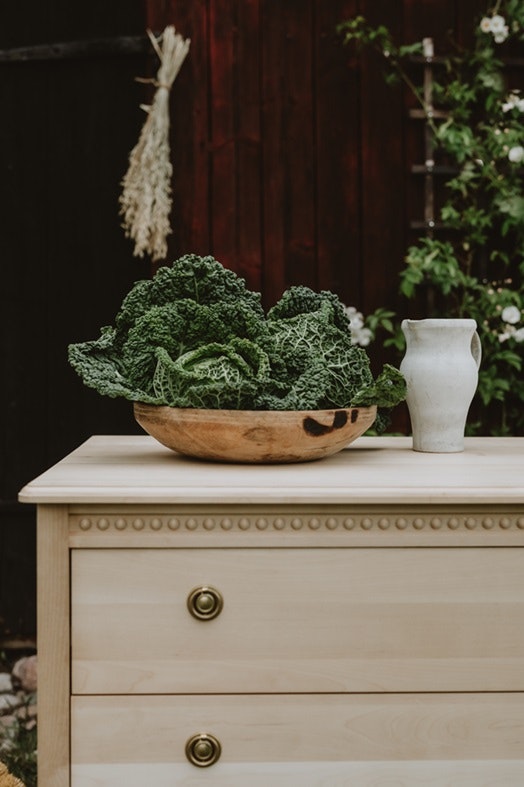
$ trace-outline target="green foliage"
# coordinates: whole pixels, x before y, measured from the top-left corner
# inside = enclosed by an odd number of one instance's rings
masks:
[[[457,303],[461,299],[464,289],[475,284],[475,280],[466,274],[455,257],[453,245],[449,242],[426,238],[422,238],[417,245],[412,246],[408,249],[406,259],[406,266],[401,273],[400,291],[408,298],[412,298],[416,293],[418,287],[428,282],[437,287],[443,295],[448,296],[447,304],[455,302],[456,308],[461,309]]]
[[[26,713],[16,717],[13,722],[6,730],[1,745],[0,759],[5,765],[12,776],[21,780],[26,787],[36,787],[37,783],[37,729],[36,724],[29,714],[27,706]]]
[[[456,46],[434,69],[433,99],[446,116],[439,120],[426,104],[422,88],[414,84],[411,54],[422,51],[420,45],[397,46],[385,26],[371,27],[361,15],[342,23],[338,28],[347,44],[373,49],[382,56],[387,73],[406,85],[423,108],[436,148],[436,157],[457,171],[447,182],[440,217],[446,234],[435,238],[436,232],[421,238],[406,250],[405,265],[400,274],[399,293],[407,313],[411,301],[419,308],[425,303],[426,316],[475,318],[483,349],[478,388],[468,429],[471,434],[524,434],[524,384],[521,377],[524,360],[524,200],[523,176],[524,158],[524,96],[507,82],[503,63],[509,42],[524,42],[524,5],[521,0],[499,0],[474,21],[474,45],[466,50]],[[386,305],[365,321],[375,335],[383,331],[389,337],[383,342],[403,354],[405,347],[400,321]]]
[[[161,269],[151,281],[139,281],[125,298],[112,326],[103,327],[99,339],[70,345],[68,351],[69,361],[85,383],[103,395],[177,407],[217,409],[292,410],[349,407],[356,397],[360,402],[390,408],[404,398],[405,392],[399,384],[399,373],[388,366],[375,385],[366,352],[353,342],[346,309],[336,295],[328,291],[317,293],[304,286],[290,287],[266,315],[260,304],[260,295],[246,289],[244,281],[210,257],[186,256]]]

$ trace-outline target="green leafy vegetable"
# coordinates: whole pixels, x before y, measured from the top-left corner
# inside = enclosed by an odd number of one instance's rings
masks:
[[[399,370],[389,364],[385,364],[383,371],[371,384],[365,386],[353,396],[352,404],[356,406],[369,406],[374,403],[380,408],[390,408],[394,406],[405,397],[406,389],[405,379]]]
[[[160,306],[151,306],[147,312],[140,316],[129,330],[122,347],[122,359],[132,386],[153,394],[153,379],[157,362],[157,348],[164,348],[170,357],[174,358],[213,342],[226,343],[236,337],[240,336],[256,341],[261,330],[261,318],[243,301],[205,305],[186,298]]]
[[[340,322],[340,311],[330,297],[317,299],[308,297],[304,302],[305,309],[317,305],[317,310],[298,312],[293,308],[290,313],[294,316],[286,317],[286,311],[279,302],[268,314],[267,325],[268,329],[267,350],[278,374],[279,364],[284,365],[281,374],[284,383],[308,372],[309,368],[317,364],[327,371],[326,375],[316,375],[314,390],[318,409],[350,406],[355,393],[365,385],[371,384],[373,379],[369,366],[368,356],[362,348],[352,344],[348,321],[344,314],[345,329],[338,328],[336,322]],[[296,304],[293,291],[308,288],[293,288],[283,295],[282,302]],[[285,315],[275,320],[275,315]]]
[[[108,396],[185,408],[272,410],[303,410],[375,405],[390,409],[405,397],[405,382],[399,371],[387,365],[375,382],[366,352],[351,340],[350,324],[343,305],[335,294],[327,291],[317,293],[304,286],[290,287],[266,315],[261,305],[260,295],[247,290],[244,280],[209,256],[186,255],[175,261],[171,267],[162,267],[151,280],[137,282],[125,298],[112,326],[104,327],[98,340],[69,345],[68,359],[85,384]]]
[[[119,352],[115,350],[115,329],[111,327],[106,327],[101,330],[99,339],[69,346],[68,351],[69,362],[78,373],[86,386],[96,389],[99,393],[113,398],[118,397],[123,397],[132,401],[142,401],[147,403],[160,404],[147,392],[133,387],[129,373]]]
[[[229,344],[209,343],[182,355],[173,360],[164,348],[157,349],[158,362],[154,378],[154,387],[157,394],[167,405],[177,407],[215,409],[251,409],[260,386],[268,381],[270,372],[269,359],[265,352],[257,345],[246,339],[234,338]]]
[[[331,307],[330,314],[332,320],[337,327],[344,331],[348,330],[350,322],[343,305],[337,295],[329,291],[316,292],[303,285],[296,285],[286,290],[279,301],[268,311],[268,320],[277,320],[305,314],[318,312],[326,304]]]

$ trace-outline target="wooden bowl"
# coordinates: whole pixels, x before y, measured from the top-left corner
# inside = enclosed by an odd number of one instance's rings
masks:
[[[165,446],[184,455],[213,461],[252,463],[281,463],[304,462],[319,459],[338,452],[360,436],[372,425],[376,417],[376,406],[343,409],[300,411],[255,411],[184,409],[135,403],[134,408],[135,419],[145,431]]]

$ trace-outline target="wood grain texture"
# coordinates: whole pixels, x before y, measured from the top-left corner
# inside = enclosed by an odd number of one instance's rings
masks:
[[[342,293],[346,303],[362,304],[362,286],[363,272],[357,263],[361,253],[361,214],[362,202],[359,195],[360,188],[361,162],[359,75],[355,55],[343,46],[341,37],[336,31],[339,22],[357,15],[359,3],[355,0],[337,0],[326,3],[322,0],[315,0],[314,8],[316,29],[313,46],[315,67],[314,84],[316,100],[315,106],[314,129],[316,150],[315,171],[316,184],[317,278],[318,287]],[[335,150],[340,152],[333,156]]]
[[[431,761],[438,773],[439,766],[434,760],[443,760],[444,773],[454,759],[459,769],[461,760],[477,761],[477,766],[484,760],[500,760],[501,770],[508,766],[504,761],[522,757],[522,729],[524,722],[524,699],[522,694],[467,695],[410,694],[404,695],[338,697],[333,695],[311,695],[187,697],[74,697],[72,701],[73,734],[72,743],[72,767],[98,763],[102,765],[164,763],[167,769],[170,764],[183,763],[185,742],[194,732],[203,731],[216,735],[222,746],[222,756],[218,764],[209,769],[206,778],[213,780],[214,774],[220,775],[220,766],[235,763],[293,763],[307,761],[314,770],[317,785],[323,784],[323,763],[369,762],[368,773],[373,774],[372,764],[391,761]],[[188,765],[184,775],[189,779],[196,769]]]
[[[143,429],[165,446],[183,455],[213,461],[254,464],[280,464],[319,460],[343,450],[372,426],[376,418],[377,406],[357,408],[300,411],[294,412],[284,411],[214,410],[175,408],[134,402],[134,416]]]
[[[200,462],[177,455],[148,436],[95,436],[87,441],[65,459],[21,489],[20,499],[27,503],[150,504],[199,504],[211,501],[215,505],[277,504],[416,505],[484,505],[499,506],[524,504],[524,438],[466,438],[464,452],[455,454],[425,454],[413,451],[410,437],[361,437],[346,450],[317,462],[297,465],[255,466]]]
[[[264,762],[246,763],[218,763],[212,773],[199,772],[186,763],[132,764],[78,764],[73,767],[74,787],[140,787],[149,782],[157,787],[177,787],[181,785],[195,787],[207,787],[211,783],[216,787],[267,787],[269,783],[274,787],[385,787],[391,785],[398,787],[484,787],[513,787],[524,782],[524,765],[515,760],[485,760],[479,761],[440,760],[432,761],[318,763],[312,762],[268,763]]]
[[[195,550],[74,550],[72,558],[72,664],[74,693],[273,692],[524,691],[524,631],[521,625],[524,609],[524,582],[521,549],[421,549]],[[186,599],[195,586],[213,585],[224,597],[224,608],[216,620],[196,621],[186,608]]]
[[[67,510],[62,506],[44,506],[39,509],[37,526],[38,590],[37,600],[38,650],[38,709],[40,723],[38,727],[38,780],[41,787],[69,787],[69,692],[70,651],[69,596],[70,592],[69,577],[68,525]]]
[[[522,743],[524,716],[522,615],[524,524],[521,439],[477,438],[468,441],[463,455],[422,455],[411,450],[409,438],[364,438],[346,451],[342,462],[325,459],[308,475],[306,465],[263,468],[179,460],[148,437],[95,437],[23,490],[23,499],[39,503],[39,598],[42,698],[39,702],[39,783],[43,787],[116,787],[152,783],[172,786],[193,783],[257,787],[269,783],[316,787],[377,787],[392,780],[406,786],[518,785],[523,772]],[[189,736],[205,730],[220,738],[224,754],[213,769],[197,769],[185,762],[184,745]],[[210,621],[195,620],[186,603],[194,587],[214,586],[225,599],[221,615]],[[73,669],[71,688],[69,623]],[[73,762],[69,778],[70,741]]]

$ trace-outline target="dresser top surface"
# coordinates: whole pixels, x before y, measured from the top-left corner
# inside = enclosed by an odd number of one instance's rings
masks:
[[[18,495],[21,502],[44,504],[340,504],[398,504],[402,505],[467,504],[524,504],[524,438],[504,438],[488,437],[466,438],[464,452],[449,454],[422,453],[413,451],[411,437],[362,437],[339,453],[317,461],[297,464],[259,465],[212,463],[184,457],[164,447],[149,436],[93,436],[62,460],[25,486]]]

